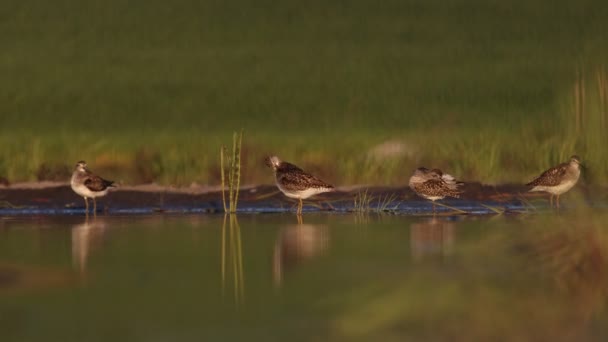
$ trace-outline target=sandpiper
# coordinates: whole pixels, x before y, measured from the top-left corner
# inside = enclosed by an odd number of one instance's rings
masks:
[[[569,162],[562,163],[545,171],[539,176],[525,185],[534,187],[528,191],[533,192],[540,191],[550,193],[550,206],[553,207],[553,197],[556,196],[556,207],[560,208],[559,199],[560,195],[571,189],[577,182],[580,176],[580,156],[572,155]]]
[[[420,167],[414,171],[414,174],[410,177],[409,184],[410,188],[418,195],[424,198],[431,200],[433,204],[433,212],[435,212],[435,201],[446,197],[447,196],[458,198],[462,192],[459,188],[463,183],[456,181],[454,177],[448,174],[444,174],[441,170],[437,169],[430,170],[424,167]]]
[[[85,202],[86,212],[88,215],[89,209],[88,198],[92,198],[94,203],[94,208],[93,212],[96,213],[96,198],[104,196],[107,194],[110,188],[115,187],[113,181],[106,180],[94,174],[88,169],[85,161],[79,161],[76,165],[71,178],[71,187],[78,195],[83,196]]]
[[[301,216],[303,204],[302,200],[321,193],[335,191],[335,187],[307,173],[295,165],[282,161],[276,156],[268,156],[265,161],[267,165],[273,169],[277,186],[282,193],[288,197],[298,199],[299,203],[297,214]]]

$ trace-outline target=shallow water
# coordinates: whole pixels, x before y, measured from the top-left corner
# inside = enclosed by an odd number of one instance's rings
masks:
[[[608,215],[597,211],[570,213],[503,216],[424,217],[316,213],[304,215],[302,223],[293,214],[247,214],[232,218],[219,215],[100,216],[88,219],[82,217],[0,218],[0,335],[3,341],[61,341],[290,340],[304,341],[503,340],[608,340],[608,232],[604,225]]]

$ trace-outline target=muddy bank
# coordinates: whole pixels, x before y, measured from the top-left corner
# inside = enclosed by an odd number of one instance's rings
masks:
[[[164,212],[223,212],[221,190],[217,187],[194,186],[183,188],[172,188],[151,184],[139,186],[121,186],[105,197],[98,199],[98,211],[117,214]],[[29,214],[84,214],[84,201],[72,191],[67,183],[30,183],[0,187],[0,215]],[[422,213],[433,210],[431,204],[414,194],[407,186],[397,187],[354,186],[338,188],[336,192],[319,195],[306,202],[306,211],[322,210],[353,211],[353,200],[356,195],[367,189],[367,195],[373,198],[371,206],[377,208],[377,203],[390,198],[389,207],[396,211]],[[464,188],[464,192],[461,199],[447,199],[441,202],[457,209],[482,213],[487,210],[486,206],[497,206],[508,209],[517,210],[525,208],[529,201],[548,197],[541,193],[529,193],[524,185],[485,185],[477,183],[467,183]],[[295,203],[280,193],[274,185],[244,186],[239,195],[239,212],[266,212],[289,211]],[[581,192],[586,199],[591,200],[585,187],[579,186],[576,191]]]

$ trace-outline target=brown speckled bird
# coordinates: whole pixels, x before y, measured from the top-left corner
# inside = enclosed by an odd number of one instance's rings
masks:
[[[265,159],[266,164],[274,170],[276,183],[279,190],[285,194],[285,196],[299,200],[299,204],[297,214],[301,216],[303,204],[302,200],[321,193],[335,191],[335,187],[323,181],[304,171],[295,165],[282,161],[276,156],[270,156]]]
[[[545,171],[538,177],[525,185],[529,186],[533,186],[530,192],[542,191],[550,193],[550,206],[553,207],[553,197],[556,196],[556,207],[560,208],[559,199],[560,195],[571,189],[577,182],[580,176],[580,159],[577,155],[572,155],[569,162],[562,163]]]
[[[456,181],[454,177],[448,174],[444,174],[441,170],[437,169],[430,170],[426,168],[422,167],[415,170],[414,174],[410,177],[409,184],[410,188],[417,194],[422,197],[431,200],[433,204],[433,212],[435,212],[435,201],[446,197],[446,196],[458,198],[462,192],[459,188],[463,183]]]
[[[115,187],[114,182],[106,180],[92,173],[87,167],[86,162],[80,160],[76,165],[71,178],[71,187],[76,193],[84,198],[85,202],[86,213],[88,214],[89,210],[88,198],[93,198],[94,206],[93,212],[96,213],[96,197],[101,197],[106,195],[111,187]]]

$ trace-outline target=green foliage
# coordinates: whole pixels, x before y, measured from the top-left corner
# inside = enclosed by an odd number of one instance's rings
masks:
[[[365,191],[359,192],[355,195],[353,205],[353,210],[356,212],[366,212],[371,210],[371,202],[373,201],[374,197],[368,193],[368,189],[365,189]]]
[[[561,128],[566,131],[562,133],[566,138],[561,148],[554,152],[562,159],[567,157],[570,151],[579,151],[586,167],[586,178],[593,182],[605,181],[605,179],[596,179],[602,175],[606,175],[608,171],[608,149],[606,148],[608,141],[608,75],[604,64],[586,74],[579,72],[578,77],[572,88],[572,94],[561,110]]]
[[[212,185],[220,183],[216,156],[223,137],[239,126],[252,133],[243,149],[242,182],[252,183],[270,182],[259,161],[269,150],[293,160],[305,160],[342,184],[403,184],[411,170],[420,165],[445,168],[460,178],[488,182],[524,182],[541,170],[577,152],[588,164],[588,182],[607,184],[608,169],[605,145],[606,128],[605,63],[608,57],[608,2],[599,0],[580,2],[557,0],[548,12],[546,0],[499,2],[476,0],[434,2],[354,0],[348,3],[312,1],[305,6],[290,0],[266,6],[255,2],[163,1],[132,2],[87,0],[76,6],[66,0],[29,6],[10,0],[5,5],[12,14],[1,23],[0,88],[0,158],[5,161],[5,176],[12,182],[34,180],[42,164],[71,166],[81,158],[111,178],[128,183],[150,181],[185,186],[193,182]],[[370,158],[370,151],[388,141],[399,141],[407,150],[384,158]],[[142,159],[147,168],[136,167]]]
[[[400,202],[396,202],[398,196],[394,194],[387,194],[376,197],[370,194],[366,188],[364,191],[359,191],[355,196],[353,202],[353,211],[359,213],[381,213],[388,212],[396,210]]]

